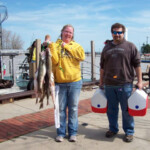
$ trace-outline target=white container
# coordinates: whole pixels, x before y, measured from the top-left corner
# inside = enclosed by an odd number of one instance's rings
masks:
[[[107,100],[103,90],[101,89],[97,89],[91,99],[91,107],[93,112],[98,113],[106,113],[107,111]]]
[[[128,102],[128,111],[131,116],[144,116],[146,113],[148,105],[148,95],[142,90],[136,89],[134,93],[129,97]]]

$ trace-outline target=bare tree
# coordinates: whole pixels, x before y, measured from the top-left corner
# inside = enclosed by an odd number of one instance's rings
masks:
[[[3,49],[22,49],[23,47],[24,42],[22,40],[20,36],[15,33],[12,33],[12,31],[8,31],[4,29],[3,28],[2,35]]]
[[[11,35],[11,31],[7,31],[3,29],[2,34],[4,35],[2,35],[3,49],[11,49],[11,43],[10,45]]]

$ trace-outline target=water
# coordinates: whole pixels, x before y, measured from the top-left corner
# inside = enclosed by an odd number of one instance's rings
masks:
[[[27,86],[27,85],[29,81],[30,80],[21,80],[21,76],[23,75],[24,70],[20,69],[19,68],[19,67],[22,63],[26,57],[24,54],[21,54],[14,57],[14,63],[15,69],[14,67],[15,77],[15,84],[20,87],[22,88]],[[82,72],[83,81],[86,82],[91,81],[91,55],[89,54],[90,55],[86,55],[85,61],[81,62],[81,66]],[[11,59],[7,56],[3,56],[3,61],[6,65],[6,76],[5,74],[4,79],[5,79],[9,80],[8,79],[12,80],[12,64]],[[99,80],[100,74],[100,55],[96,55],[95,60],[95,74],[96,80]],[[147,65],[150,64],[150,63],[141,63],[142,72],[146,72]],[[25,72],[29,73],[29,71],[27,71]]]
[[[87,79],[87,81],[91,80],[91,55],[89,54],[90,55],[86,55],[85,59],[82,63],[81,61],[81,67],[83,79],[86,81]],[[98,80],[100,76],[100,64],[99,66],[100,62],[100,56],[98,55],[96,55],[95,60],[95,66],[94,64],[95,68],[95,73],[94,71],[95,75],[96,80]]]
[[[81,63],[81,66],[83,75],[83,79],[86,81],[87,80],[91,80],[91,55],[87,55],[89,56],[86,56],[85,61]],[[95,74],[96,80],[99,80],[100,76],[100,55],[96,55],[95,60]],[[150,65],[150,63],[141,63],[141,66],[142,72],[146,72],[147,66],[148,65]]]
[[[24,72],[28,74],[29,74],[29,70],[25,71],[25,70],[19,68],[25,59],[26,58],[25,54],[21,54],[13,57],[14,67],[14,85],[10,92],[13,91],[18,91],[19,89],[22,90],[23,86],[26,90],[27,85],[29,81],[30,80],[22,80],[22,78],[20,77],[22,77]],[[13,74],[12,67],[13,69],[12,62],[12,58],[11,58],[8,56],[3,56],[3,63],[7,64],[6,65],[6,73],[3,77],[3,79],[8,80],[13,80]],[[4,90],[6,89],[3,90],[6,91],[8,89]],[[7,92],[3,92],[5,93]]]

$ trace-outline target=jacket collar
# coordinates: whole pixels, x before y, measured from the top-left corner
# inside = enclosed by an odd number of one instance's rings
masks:
[[[60,39],[59,38],[56,42],[56,43],[61,44],[63,41]],[[70,41],[71,42],[67,44],[72,45],[73,45],[74,41]]]

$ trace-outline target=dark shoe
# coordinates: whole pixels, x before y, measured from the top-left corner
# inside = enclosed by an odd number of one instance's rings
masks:
[[[108,138],[110,138],[116,135],[118,133],[113,132],[109,130],[110,131],[107,131],[105,136]]]
[[[133,140],[133,135],[125,135],[124,140],[126,142],[132,142]]]

